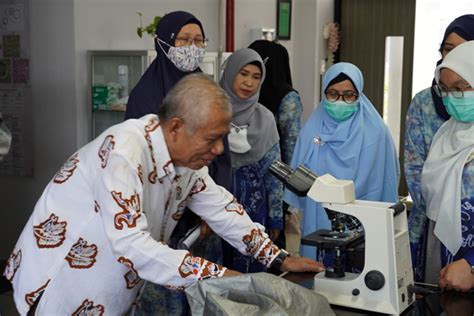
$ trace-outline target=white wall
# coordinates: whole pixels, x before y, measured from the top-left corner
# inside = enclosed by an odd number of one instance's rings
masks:
[[[326,57],[327,52],[326,47],[326,42],[323,37],[323,28],[325,24],[333,21],[334,13],[334,0],[304,0],[302,1],[293,1],[294,13],[293,12],[292,49],[292,55],[293,59],[292,64],[293,80],[294,86],[300,93],[304,108],[303,118],[306,119],[312,112],[315,106],[319,103],[320,97],[321,73],[320,75],[321,64]]]
[[[292,2],[292,17],[291,40],[281,42],[289,51],[294,87],[300,93],[304,109],[303,120],[308,117],[319,102],[320,96],[320,74],[321,60],[326,59],[326,43],[323,37],[323,25],[333,21],[334,11],[334,0],[297,0]],[[276,28],[276,1],[264,0],[235,0],[235,49],[248,46],[251,41],[251,30],[257,28]]]
[[[34,145],[34,178],[14,177],[0,177],[0,201],[2,217],[0,224],[0,258],[7,258],[44,187],[54,174],[58,168],[77,147],[76,141],[76,126],[75,99],[76,93],[74,85],[75,81],[74,53],[74,0],[43,0],[41,1],[29,1],[30,42],[32,101]]]
[[[207,51],[214,51],[218,50],[218,36],[219,0],[165,0],[74,0],[76,62],[77,78],[76,84],[77,98],[77,116],[78,120],[77,143],[81,146],[88,142],[91,136],[91,113],[89,99],[90,95],[88,81],[90,75],[87,54],[87,50],[140,50],[145,49],[155,50],[152,37],[145,33],[142,39],[137,36],[136,29],[141,24],[137,11],[143,14],[143,26],[148,25],[156,15],[162,16],[169,12],[177,10],[185,10],[195,15],[202,23],[207,37],[211,38]]]
[[[234,41],[235,49],[246,47],[252,42],[251,33],[252,29],[265,28],[276,28],[276,1],[270,0],[235,0],[234,8],[235,10],[234,23]]]
[[[91,116],[89,99],[87,50],[128,50],[154,49],[152,39],[147,35],[141,40],[136,34],[139,18],[136,12],[143,12],[143,25],[150,23],[155,15],[162,15],[167,12],[184,9],[195,14],[202,22],[207,35],[211,40],[207,51],[217,51],[219,47],[218,38],[223,31],[219,24],[220,5],[226,0],[40,0],[24,0],[29,2],[30,11],[31,74],[34,139],[34,178],[0,177],[0,202],[3,219],[0,223],[0,259],[7,258],[43,189],[62,163],[75,151],[89,141],[91,126]],[[310,113],[319,97],[319,60],[323,58],[325,50],[322,35],[322,26],[333,18],[333,0],[293,0],[292,40],[283,42],[290,54],[295,88],[300,92],[305,108],[305,117]],[[256,27],[276,27],[276,0],[235,0],[235,48],[246,47],[250,42],[250,31]]]
[[[438,51],[446,28],[456,17],[466,14],[472,14],[474,11],[474,1],[470,0],[456,0],[456,6],[452,1],[438,0],[417,0],[416,5],[415,30],[413,66],[413,72],[412,95],[414,95],[421,90],[430,86],[433,79],[436,62],[442,57]]]

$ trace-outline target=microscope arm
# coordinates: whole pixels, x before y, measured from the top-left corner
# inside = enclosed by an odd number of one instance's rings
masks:
[[[305,166],[301,165],[294,170],[289,166],[279,160],[275,160],[270,167],[270,172],[285,185],[285,187],[297,195],[303,197],[307,196],[310,198],[314,199],[309,192],[310,190],[318,179],[318,176]],[[332,224],[332,230],[343,232],[346,225],[351,230],[360,227],[360,222],[356,219],[354,217],[325,208],[327,214]],[[316,190],[325,189],[324,183]],[[323,180],[324,176],[318,180]],[[325,201],[317,201],[321,203]],[[333,179],[336,181],[341,181],[339,180]]]

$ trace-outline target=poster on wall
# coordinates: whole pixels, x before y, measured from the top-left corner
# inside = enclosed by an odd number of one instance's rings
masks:
[[[0,0],[0,110],[2,114],[4,123],[12,133],[12,142],[10,151],[0,163],[0,176],[33,176],[33,143],[31,94],[30,75],[30,58],[28,16],[28,0]]]

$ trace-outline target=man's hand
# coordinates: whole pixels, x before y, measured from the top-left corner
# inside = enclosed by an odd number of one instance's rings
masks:
[[[471,268],[468,262],[464,259],[460,259],[451,263],[446,266],[440,271],[439,280],[439,286],[442,288],[459,290],[463,291],[467,291],[474,287],[474,276],[471,272]]]
[[[280,233],[280,230],[278,229],[269,229],[269,236],[272,241],[275,241],[278,237]]]
[[[282,264],[281,269],[282,271],[297,272],[320,272],[325,270],[325,266],[321,263],[305,257],[294,257],[290,256],[286,257]]]
[[[224,272],[223,276],[226,277],[237,276],[243,274],[239,272],[234,270],[228,269]]]

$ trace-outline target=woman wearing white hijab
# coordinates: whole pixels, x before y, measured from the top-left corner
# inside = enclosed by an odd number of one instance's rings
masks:
[[[422,173],[422,193],[426,203],[426,216],[431,220],[428,233],[427,260],[425,278],[426,282],[438,281],[441,287],[463,290],[471,290],[474,286],[474,133],[474,41],[469,41],[458,46],[450,52],[436,69],[435,76],[437,83],[437,91],[442,98],[445,107],[451,118],[445,123],[441,127],[435,135],[426,161]]]
[[[282,197],[283,184],[269,173],[269,168],[274,159],[281,159],[278,131],[273,113],[258,102],[261,85],[265,77],[265,66],[259,54],[250,48],[243,48],[233,53],[228,59],[221,79],[220,84],[231,100],[233,113],[231,130],[228,138],[231,155],[233,178],[233,192],[236,198],[243,206],[253,221],[264,225],[271,239],[275,240],[283,227]],[[233,251],[230,267],[241,272],[257,272],[266,270],[264,266],[252,259],[237,252]]]

